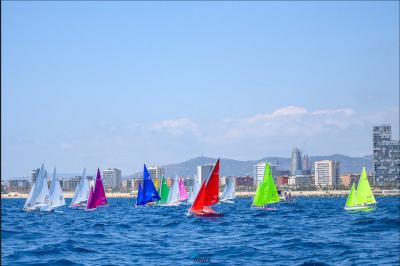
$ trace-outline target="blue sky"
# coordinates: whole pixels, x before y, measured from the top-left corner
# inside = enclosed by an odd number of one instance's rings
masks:
[[[311,155],[343,154],[357,156],[372,154],[372,125],[390,122],[398,139],[399,115],[399,6],[398,2],[187,2],[68,2],[3,2],[2,8],[2,177],[26,176],[43,161],[50,170],[55,164],[59,172],[80,172],[86,166],[91,173],[97,168],[116,167],[129,174],[140,170],[143,163],[162,164],[178,162],[200,155],[238,159],[256,159],[266,156],[289,156],[293,147],[298,146]]]

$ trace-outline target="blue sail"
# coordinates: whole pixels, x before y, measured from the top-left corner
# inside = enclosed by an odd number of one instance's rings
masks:
[[[139,184],[138,190],[137,201],[136,205],[145,205],[146,203],[144,201],[144,195],[142,187],[140,183]]]
[[[143,182],[144,200],[145,204],[149,202],[152,202],[156,201],[161,200],[160,196],[159,196],[158,192],[155,187],[150,175],[146,167],[146,165],[144,165],[143,178]]]

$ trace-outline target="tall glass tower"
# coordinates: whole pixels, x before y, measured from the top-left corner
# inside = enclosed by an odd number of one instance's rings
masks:
[[[290,168],[291,175],[301,174],[302,166],[301,154],[298,148],[294,148],[292,152],[291,163],[291,170]]]

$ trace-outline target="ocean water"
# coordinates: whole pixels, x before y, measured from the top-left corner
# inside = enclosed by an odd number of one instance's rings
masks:
[[[377,198],[378,208],[371,212],[347,213],[343,209],[346,199],[342,197],[297,197],[294,204],[279,204],[276,211],[250,211],[251,198],[236,199],[234,204],[218,204],[215,208],[224,213],[224,217],[214,218],[196,218],[187,216],[187,206],[171,207],[150,207],[134,208],[134,199],[109,199],[109,205],[94,211],[88,211],[64,208],[62,213],[29,213],[22,211],[24,199],[1,199],[1,249],[2,265],[191,265],[383,265],[400,265],[400,197],[387,197]]]

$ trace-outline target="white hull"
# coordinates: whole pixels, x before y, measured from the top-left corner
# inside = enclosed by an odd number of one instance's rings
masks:
[[[228,199],[224,200],[220,200],[221,203],[225,203],[234,204],[234,201],[232,201]]]
[[[353,206],[351,207],[345,206],[345,210],[350,211],[366,210],[370,210],[375,209],[375,205],[364,205],[360,206]]]

